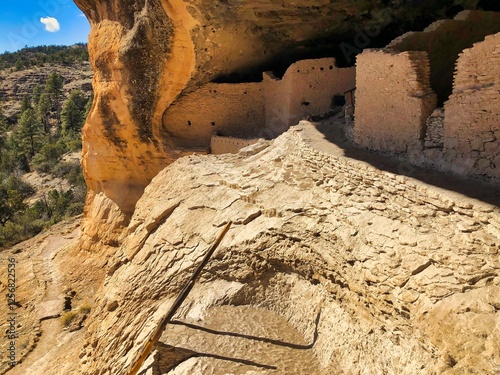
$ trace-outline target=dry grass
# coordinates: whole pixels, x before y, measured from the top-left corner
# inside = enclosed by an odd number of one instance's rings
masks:
[[[79,312],[83,314],[86,314],[90,313],[91,309],[91,306],[89,302],[87,301],[85,301],[79,308]]]
[[[68,327],[76,316],[78,314],[74,311],[69,311],[62,315],[62,323],[64,327]]]

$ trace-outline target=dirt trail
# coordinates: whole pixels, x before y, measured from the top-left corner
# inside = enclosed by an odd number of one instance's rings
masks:
[[[36,307],[38,317],[41,321],[41,336],[34,350],[27,355],[16,367],[7,372],[8,375],[39,374],[39,366],[44,362],[43,357],[52,350],[60,345],[64,340],[61,336],[67,334],[63,331],[59,316],[63,313],[64,300],[63,287],[61,275],[55,259],[60,250],[72,242],[77,238],[79,231],[78,227],[71,232],[66,234],[57,233],[47,236],[45,239],[34,252],[32,256],[34,271],[40,285],[44,286],[44,295],[40,305]]]

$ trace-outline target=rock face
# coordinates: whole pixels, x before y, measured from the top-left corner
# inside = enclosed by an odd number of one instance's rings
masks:
[[[82,374],[125,374],[139,348],[145,342],[225,223],[231,220],[234,224],[176,319],[186,322],[202,322],[219,305],[258,307],[282,316],[310,342],[317,331],[311,348],[318,374],[347,373],[374,374],[427,374],[498,373],[500,369],[500,280],[499,276],[500,216],[497,208],[376,168],[370,164],[342,156],[342,150],[334,147],[311,125],[303,123],[271,142],[261,142],[242,150],[238,155],[192,156],[182,158],[159,173],[146,189],[124,234],[123,244],[114,257],[89,319],[80,370]],[[190,362],[197,370],[174,373],[204,373],[211,359],[200,358],[200,354]],[[161,339],[167,345],[182,341],[173,330]],[[211,353],[214,348],[193,345],[187,352]],[[263,369],[257,373],[288,373],[276,362],[278,372]],[[246,360],[256,362],[250,351]]]
[[[134,210],[135,204],[152,178],[162,169],[183,153],[174,149],[168,132],[163,128],[162,117],[167,107],[181,95],[208,81],[236,72],[248,70],[272,60],[284,52],[290,54],[303,52],[311,41],[352,33],[357,28],[363,29],[375,25],[377,29],[389,23],[402,24],[423,14],[432,18],[432,13],[446,8],[445,1],[423,1],[403,8],[399,1],[390,1],[388,5],[373,5],[371,1],[313,1],[309,0],[289,1],[238,1],[208,2],[196,0],[151,0],[110,2],[97,0],[74,0],[90,20],[92,28],[89,40],[89,50],[92,64],[96,72],[94,79],[95,102],[83,132],[83,166],[90,190],[87,211],[92,212],[107,207],[104,211],[119,210],[126,222]],[[104,228],[97,228],[88,220],[85,226],[85,243],[90,244],[97,238],[103,241]],[[107,221],[104,215],[93,222]]]
[[[107,275],[95,299],[81,355],[80,374],[124,374],[224,224],[233,220],[232,228],[177,318],[186,323],[210,321],[219,309],[261,309],[285,319],[301,336],[318,374],[341,373],[383,374],[494,373],[500,371],[499,325],[500,289],[499,269],[500,221],[498,209],[379,169],[367,163],[345,157],[339,149],[324,154],[324,136],[309,126],[296,127],[273,141],[258,142],[236,155],[179,157],[191,151],[180,149],[172,140],[165,114],[170,105],[189,97],[200,85],[259,67],[288,51],[291,55],[312,43],[381,22],[378,11],[386,9],[395,25],[441,7],[441,2],[422,1],[403,7],[398,0],[372,5],[372,1],[241,1],[157,0],[123,1],[75,0],[92,24],[89,49],[94,70],[95,101],[83,131],[83,168],[90,192],[87,199],[81,249],[99,251],[112,247]],[[211,359],[200,359],[201,353],[210,353],[211,345],[175,348],[178,354],[192,356],[190,370],[183,370],[163,356],[161,348],[187,345],[173,329],[162,338],[163,344],[149,360],[179,373],[208,373]],[[429,73],[423,66],[416,79]],[[246,363],[257,363],[256,358],[245,358]],[[226,334],[222,325],[212,328]],[[279,373],[288,373],[276,364]]]

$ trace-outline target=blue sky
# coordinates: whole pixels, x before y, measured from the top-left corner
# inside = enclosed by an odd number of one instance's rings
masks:
[[[0,0],[0,53],[7,51],[15,51],[25,46],[52,45],[70,45],[80,42],[87,42],[88,34],[90,30],[89,23],[82,13],[71,0]]]

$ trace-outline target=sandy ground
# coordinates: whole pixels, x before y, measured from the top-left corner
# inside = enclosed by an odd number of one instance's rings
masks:
[[[17,245],[10,251],[6,251],[1,254],[0,260],[4,263],[6,257],[15,257],[17,261],[16,267],[18,288],[16,298],[19,302],[18,314],[19,336],[16,341],[18,365],[6,373],[11,375],[52,373],[42,371],[40,366],[44,361],[44,356],[59,345],[68,335],[67,331],[64,331],[59,318],[63,312],[65,287],[64,282],[64,273],[56,259],[67,247],[75,242],[79,235],[79,218],[58,224],[49,230],[23,243]],[[5,367],[2,366],[0,373],[5,373]]]

